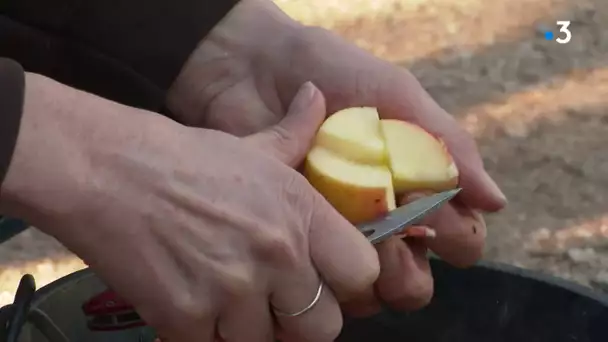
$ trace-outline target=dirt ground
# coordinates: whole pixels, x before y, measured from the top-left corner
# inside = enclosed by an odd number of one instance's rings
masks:
[[[350,0],[276,0],[278,4],[296,18],[308,24],[325,26],[377,55],[414,71],[428,91],[476,137],[488,169],[503,188],[510,201],[509,207],[503,212],[487,216],[489,231],[486,258],[546,272],[600,289],[608,289],[608,258],[608,4],[605,0]],[[40,286],[81,267],[82,263],[53,240],[33,229],[0,247],[0,304],[9,302],[20,275],[25,272],[34,273]],[[572,41],[563,45],[544,39],[542,33],[546,28],[557,31],[556,20],[571,20]]]

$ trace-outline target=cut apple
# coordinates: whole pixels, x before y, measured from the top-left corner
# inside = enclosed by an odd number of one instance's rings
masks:
[[[351,222],[355,223],[369,221],[396,208],[394,192],[392,184],[392,175],[388,167],[383,165],[370,165],[357,163],[343,157],[324,147],[316,146],[309,152],[305,169],[305,174],[310,183],[333,205],[335,209]]]
[[[374,219],[396,208],[395,192],[400,193],[421,190],[441,191],[456,187],[458,182],[458,171],[449,153],[441,140],[437,139],[419,126],[396,120],[380,120],[376,108],[360,107],[342,110],[329,117],[320,128],[313,146],[306,159],[304,174],[311,184],[347,219],[354,224]]]
[[[420,127],[416,125],[400,120],[381,120],[380,124],[386,147],[389,165],[392,173],[394,189],[398,193],[409,192],[419,190],[443,191],[455,188],[458,184],[458,170],[444,143]]]
[[[358,108],[356,107],[343,110],[329,117],[320,128],[317,134],[315,145],[327,148],[344,158],[360,163],[369,164],[385,165],[385,145],[380,131],[378,126],[379,118],[378,112],[372,108]]]

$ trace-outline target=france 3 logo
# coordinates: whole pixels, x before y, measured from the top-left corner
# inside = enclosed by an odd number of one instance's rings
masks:
[[[556,24],[558,28],[557,34],[552,31],[548,30],[544,32],[544,38],[549,41],[555,41],[560,44],[567,44],[572,39],[572,34],[569,28],[571,21],[557,21]]]

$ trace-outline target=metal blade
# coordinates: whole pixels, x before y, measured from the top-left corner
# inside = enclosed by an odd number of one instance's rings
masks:
[[[458,194],[462,189],[458,188],[456,189],[443,192],[422,198],[397,208],[389,213],[384,217],[370,222],[358,225],[357,227],[368,239],[371,243],[376,244],[386,240],[394,234],[402,232],[407,227],[420,222],[425,216],[439,208]]]

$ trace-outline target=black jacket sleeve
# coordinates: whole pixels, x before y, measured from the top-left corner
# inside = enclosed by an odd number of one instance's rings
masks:
[[[0,56],[9,57],[19,62],[26,70],[46,75],[58,81],[128,105],[156,111],[161,109],[164,102],[164,94],[178,74],[185,61],[200,41],[227,13],[238,0],[5,0],[0,2]]]
[[[166,92],[191,53],[208,32],[231,10],[239,0],[5,0],[0,2],[0,57],[8,58],[19,63],[3,60],[0,64],[0,186],[10,161],[19,128],[21,105],[16,94],[23,94],[23,74],[19,64],[27,71],[39,73],[63,83],[127,105],[155,111],[163,111]]]
[[[19,64],[9,59],[0,58],[0,186],[8,170],[15,146],[19,129],[24,97],[24,87],[25,83],[23,70]]]

